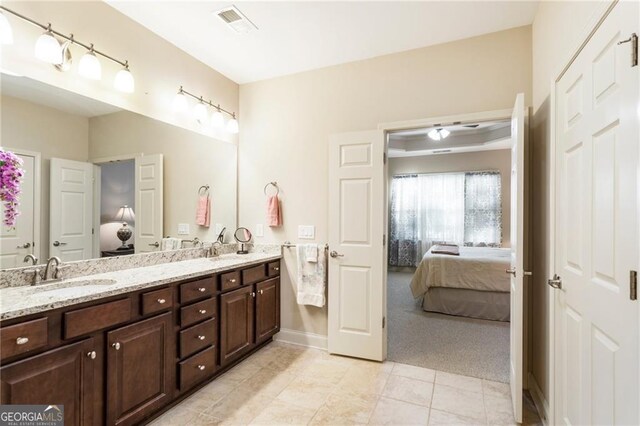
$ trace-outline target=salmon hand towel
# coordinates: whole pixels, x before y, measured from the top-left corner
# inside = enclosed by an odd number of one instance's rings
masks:
[[[196,224],[201,226],[208,227],[210,226],[210,213],[211,205],[209,196],[200,196],[198,202],[196,217]]]
[[[280,201],[277,195],[272,195],[274,196],[269,196],[267,203],[267,223],[269,227],[277,227],[282,226],[282,221]]]

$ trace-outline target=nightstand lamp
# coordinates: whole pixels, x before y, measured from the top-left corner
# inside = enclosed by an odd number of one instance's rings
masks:
[[[127,250],[131,248],[125,243],[132,237],[132,231],[127,222],[135,221],[135,216],[132,208],[126,205],[124,205],[119,209],[114,218],[114,221],[122,222],[122,227],[118,229],[117,234],[117,238],[122,241],[122,245],[116,250]]]

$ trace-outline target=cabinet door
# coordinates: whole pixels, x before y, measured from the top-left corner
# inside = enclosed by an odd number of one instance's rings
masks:
[[[173,388],[172,381],[175,361],[172,366],[175,343],[171,336],[171,313],[167,313],[111,331],[107,335],[107,424],[112,425],[136,423],[159,408],[170,400]]]
[[[273,279],[256,284],[256,343],[260,343],[268,339],[279,331],[280,319],[280,302],[279,279]]]
[[[253,286],[249,286],[221,295],[220,325],[221,329],[220,354],[221,365],[226,365],[248,351],[253,346],[254,322],[254,301],[255,295]]]
[[[4,366],[0,370],[1,383],[0,404],[19,404],[64,405],[64,425],[91,425],[93,420],[94,372],[95,368],[92,353],[95,349],[94,338],[65,346]]]

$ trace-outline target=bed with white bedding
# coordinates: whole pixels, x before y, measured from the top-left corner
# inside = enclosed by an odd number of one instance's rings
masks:
[[[504,271],[510,267],[510,249],[482,247],[459,247],[460,256],[432,253],[431,248],[423,257],[411,281],[411,288],[414,298],[423,298],[423,310],[470,317],[504,321],[509,321],[510,311],[510,277]]]

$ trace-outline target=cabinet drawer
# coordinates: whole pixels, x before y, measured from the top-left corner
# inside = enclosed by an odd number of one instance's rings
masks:
[[[38,319],[18,324],[4,327],[0,329],[0,345],[1,349],[0,354],[1,359],[7,358],[46,346],[48,343],[48,318]]]
[[[258,266],[243,270],[242,273],[242,284],[244,285],[251,284],[257,282],[266,278],[266,269],[264,264]]]
[[[179,363],[180,389],[182,391],[188,390],[193,385],[209,377],[215,372],[216,366],[216,347],[213,346]]]
[[[225,291],[233,289],[239,287],[241,284],[241,277],[239,271],[233,271],[235,272],[226,273],[221,275],[221,291]]]
[[[141,311],[142,315],[147,315],[153,313],[162,311],[172,307],[173,305],[173,288],[166,288],[142,294],[141,298],[142,302]]]
[[[267,264],[267,275],[270,277],[279,276],[280,274],[280,261],[275,261],[277,262],[271,262]]]
[[[116,301],[110,302],[68,312],[64,314],[64,338],[68,339],[99,330],[131,320],[131,303],[129,299],[123,299]]]
[[[180,309],[180,323],[182,327],[188,326],[209,318],[215,318],[216,310],[216,298],[210,298],[193,304]]]
[[[206,347],[217,343],[217,319],[210,319],[200,324],[187,328],[179,333],[179,357],[184,358]]]
[[[210,277],[208,278],[190,282],[180,285],[180,302],[184,304],[184,303],[208,297],[215,293],[215,277]]]

